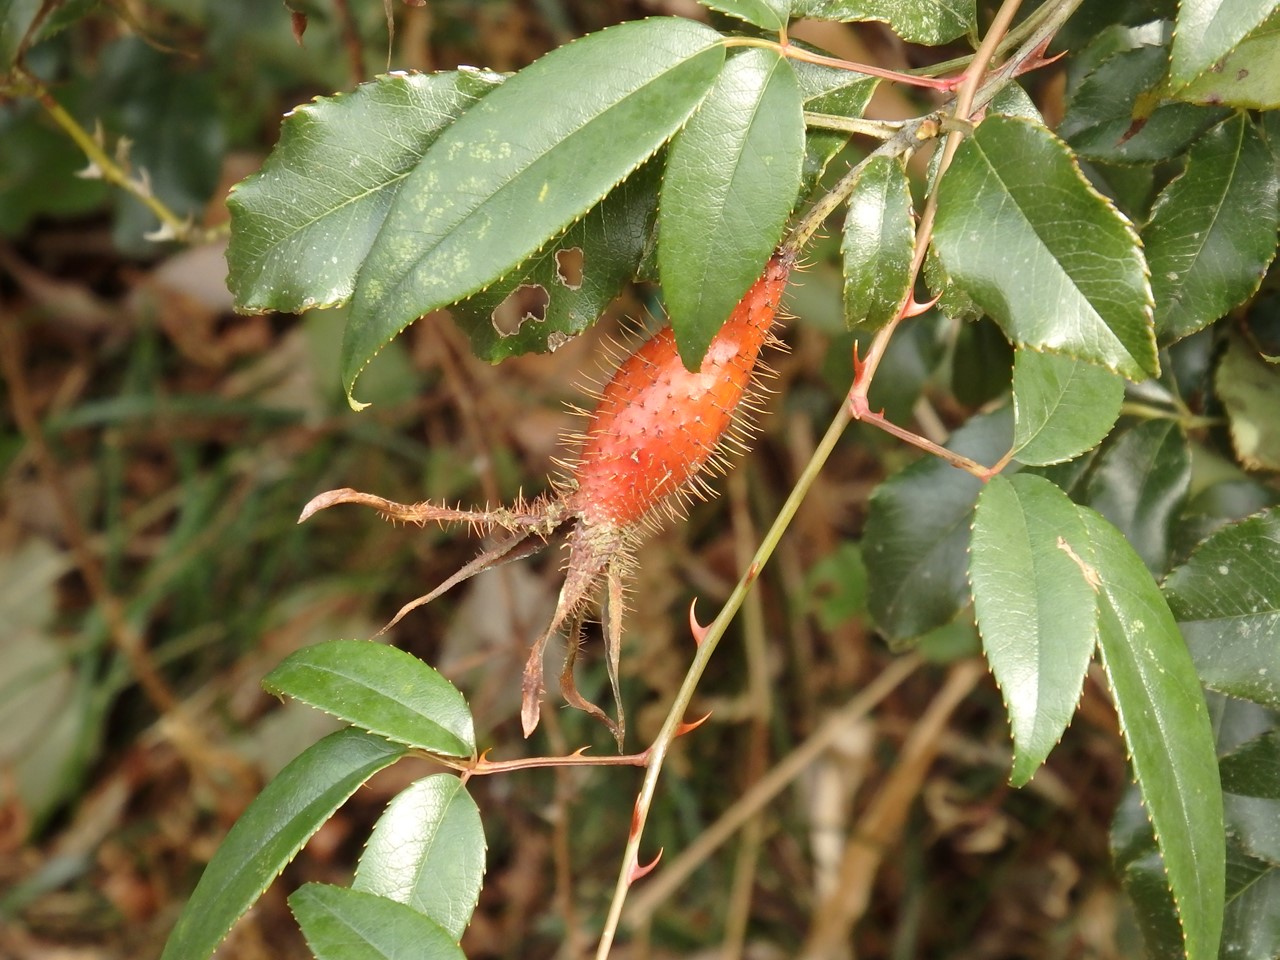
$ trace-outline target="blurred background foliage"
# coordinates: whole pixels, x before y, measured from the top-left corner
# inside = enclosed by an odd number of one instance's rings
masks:
[[[553,354],[482,365],[446,315],[416,325],[384,351],[362,381],[363,415],[347,410],[338,379],[341,314],[237,317],[225,288],[225,197],[231,185],[260,166],[290,106],[349,87],[385,69],[517,68],[572,37],[616,21],[660,13],[707,17],[691,0],[437,0],[421,5],[340,0],[264,4],[255,0],[11,0],[0,5],[0,68],[11,73],[0,94],[0,341],[6,395],[0,437],[0,957],[154,957],[211,851],[263,781],[330,727],[322,715],[263,695],[259,679],[294,648],[331,638],[372,636],[399,606],[465,564],[477,547],[467,532],[389,528],[362,511],[334,511],[297,527],[297,511],[317,491],[348,485],[399,500],[505,501],[541,490],[573,415],[564,409],[607,363],[607,337],[625,338],[653,304],[651,290],[635,289],[598,328]],[[1094,679],[1063,745],[1027,790],[1008,790],[1008,730],[995,686],[948,666],[977,650],[972,626],[949,624],[924,639],[925,663],[871,715],[850,720],[796,784],[714,850],[695,845],[740,796],[893,659],[869,629],[859,535],[871,489],[916,456],[876,433],[850,433],[789,534],[701,693],[711,723],[677,744],[646,843],[667,849],[668,864],[632,900],[629,956],[709,956],[721,942],[759,958],[791,956],[833,885],[849,838],[873,830],[856,953],[865,957],[1118,957],[1135,955],[1136,928],[1110,867],[1109,824],[1129,777],[1108,700]],[[851,379],[850,336],[842,326],[835,236],[821,241],[790,294],[791,320],[759,443],[720,499],[697,507],[642,548],[623,661],[636,744],[648,741],[690,656],[686,612],[695,595],[704,617],[728,593],[761,523],[777,510]],[[582,769],[515,774],[473,783],[490,842],[490,875],[465,946],[470,957],[576,957],[585,951],[615,877],[639,773]],[[483,742],[501,756],[610,746],[587,718],[553,710],[527,747],[515,721],[525,649],[555,599],[556,556],[496,570],[402,622],[391,640],[438,667],[468,694]],[[993,325],[922,320],[896,339],[872,401],[937,438],[1008,388],[1009,350]],[[289,880],[347,880],[359,843],[386,800],[423,771],[409,761],[377,778],[330,822],[289,869]],[[237,927],[223,954],[249,960],[307,956],[277,889]],[[844,55],[902,69],[949,53],[914,49],[876,25],[816,27],[806,38]],[[183,219],[198,243],[174,244],[139,199],[97,178],[58,110]],[[879,92],[868,115],[890,119],[922,112],[912,93]],[[1063,76],[1051,73],[1034,90],[1042,110],[1059,115]],[[588,697],[606,682],[595,660],[581,682]]]

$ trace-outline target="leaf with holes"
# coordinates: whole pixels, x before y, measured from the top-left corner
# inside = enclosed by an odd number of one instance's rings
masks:
[[[962,145],[938,189],[939,202],[934,245],[950,280],[998,322],[1014,344],[1055,351],[1099,364],[1139,381],[1159,372],[1151,314],[1151,297],[1141,245],[1129,222],[1084,179],[1068,148],[1043,126],[1020,118],[993,116],[984,121]]]
[[[441,924],[455,940],[460,939],[477,904],[485,867],[485,839],[478,809],[459,778],[448,774],[437,774],[415,782],[394,798],[376,824],[362,854],[352,887],[405,904]]]
[[[361,85],[352,92],[315,100],[291,110],[282,125],[279,142],[259,171],[238,184],[230,193],[231,237],[227,252],[229,285],[239,310],[254,312],[273,310],[296,312],[345,303],[351,296],[356,276],[404,180],[444,128],[500,83],[503,76],[487,71],[468,69],[434,74],[392,74]]]
[[[1237,114],[1204,135],[1189,151],[1183,173],[1162,190],[1142,234],[1152,275],[1156,330],[1162,342],[1180,339],[1209,325],[1255,292],[1275,255],[1280,190],[1271,153],[1254,124],[1245,114]]]
[[[254,903],[273,880],[336,809],[372,775],[402,757],[406,749],[380,738],[348,728],[326,737],[299,755],[254,799],[213,856],[166,943],[161,960],[202,960],[210,956],[238,918]]]
[[[1124,395],[1124,384],[1121,378],[1098,366],[1069,357],[1019,349],[1015,354],[1013,374],[1013,402],[1015,418],[1014,450],[1017,461],[1030,465],[1048,465],[1069,460],[1094,447],[1106,437],[1118,418]]]
[[[409,653],[381,643],[359,640],[334,640],[295,651],[262,680],[265,690],[277,696],[290,696],[373,733],[413,747],[446,756],[469,757],[476,751],[472,716],[460,692],[439,673]]]
[[[976,31],[976,9],[973,0],[860,0],[792,0],[792,16],[837,21],[883,21],[905,40],[926,45],[938,45]]]
[[[492,362],[533,351],[550,352],[591,326],[639,270],[652,242],[662,167],[657,158],[641,167],[579,221],[500,281],[449,309],[468,335],[475,354]]]
[[[1214,690],[1280,708],[1280,645],[1275,641],[1280,628],[1280,508],[1274,508],[1221,529],[1196,549],[1188,561],[1171,572],[1162,586],[1189,648],[1203,682]]]
[[[1071,500],[1050,481],[1030,474],[1011,477],[995,476],[982,491],[975,509],[969,567],[975,612],[985,654],[1003,696],[1011,724],[1014,747],[1011,783],[1019,787],[1028,781],[1060,739],[1076,709],[1095,642],[1098,589],[1087,532]]]
[[[846,325],[877,329],[894,319],[910,293],[910,269],[915,248],[910,189],[905,168],[901,160],[885,157],[872,159],[862,170],[848,200],[842,243],[844,278],[843,295]]]
[[[709,95],[672,143],[661,191],[659,213],[658,265],[668,312],[684,364],[695,370],[716,332],[760,274],[779,240],[798,194],[804,150],[804,122],[800,90],[789,63],[771,50],[751,48],[730,56]]]
[[[682,126],[715,81],[725,57],[720,34],[701,24],[677,18],[655,18],[613,26],[553,51],[503,83],[442,133],[406,178],[357,277],[342,353],[343,379],[350,403],[356,379],[380,348],[421,315],[464,299],[499,279],[578,219],[643,163]]]
[[[430,918],[396,901],[357,890],[320,883],[306,883],[288,898],[288,903],[316,960],[465,960],[465,955],[451,934]]]
[[[1150,815],[1168,875],[1168,884],[1181,919],[1187,960],[1212,960],[1218,956],[1225,887],[1223,798],[1218,775],[1214,737],[1196,671],[1170,610],[1143,562],[1119,531],[1093,510],[1078,507],[1093,545],[1093,558],[1100,581],[1098,642],[1122,731],[1145,806]]]

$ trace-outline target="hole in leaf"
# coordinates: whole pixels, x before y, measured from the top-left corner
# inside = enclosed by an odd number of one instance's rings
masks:
[[[557,279],[568,289],[575,291],[581,288],[583,280],[585,261],[585,254],[581,247],[558,249],[555,254]]]
[[[491,313],[491,321],[496,331],[504,337],[515,335],[526,321],[539,322],[545,320],[550,297],[546,288],[539,284],[522,284],[510,293]]]
[[[547,338],[547,346],[549,351],[554,352],[567,343],[572,339],[569,335],[559,331],[553,331]]]

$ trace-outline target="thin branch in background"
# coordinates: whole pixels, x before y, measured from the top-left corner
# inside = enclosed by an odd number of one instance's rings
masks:
[[[359,32],[358,25],[350,6],[349,0],[333,0],[335,12],[339,21],[342,43],[347,56],[352,85],[355,86],[367,79],[365,72],[363,42]]]

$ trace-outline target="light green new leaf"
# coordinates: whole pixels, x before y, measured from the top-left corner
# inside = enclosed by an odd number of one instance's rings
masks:
[[[681,127],[714,82],[725,57],[720,35],[704,25],[678,18],[654,18],[614,26],[552,51],[502,84],[440,134],[404,182],[359,273],[343,345],[342,368],[349,401],[356,378],[380,348],[421,315],[466,298],[502,277],[585,213],[667,141]]]
[[[798,194],[804,150],[804,122],[800,89],[789,63],[772,50],[751,47],[729,58],[710,93],[672,143],[659,202],[658,263],[667,308],[683,362],[695,370],[711,341],[749,287],[758,278],[781,235]]]
[[[465,956],[454,937],[432,919],[398,902],[357,890],[320,883],[306,883],[290,896],[288,903],[316,960],[465,960]]]
[[[884,157],[870,160],[862,170],[849,198],[842,243],[844,275],[843,295],[846,324],[851,328],[862,325],[876,330],[895,318],[910,293],[910,269],[915,247],[910,188],[905,168],[901,160]]]
[[[1013,373],[1013,402],[1015,418],[1014,452],[1017,460],[1025,464],[1042,466],[1067,461],[1096,446],[1111,430],[1118,418],[1124,395],[1124,380],[1109,371],[1090,363],[1069,357],[1019,349],[1015,354]]]
[[[387,739],[441,755],[467,757],[475,753],[473,718],[460,692],[438,672],[409,653],[382,643],[359,640],[334,640],[295,651],[262,680],[265,690],[277,696],[290,696]]]
[[[1274,0],[1180,0],[1171,54],[1169,87],[1175,93],[1211,69],[1275,10]]]
[[[417,781],[394,798],[376,824],[362,855],[352,887],[403,903],[441,924],[456,941],[461,938],[477,903],[485,869],[485,839],[478,808],[457,776],[441,773]]]
[[[1218,955],[1225,887],[1224,818],[1214,739],[1207,709],[1193,663],[1167,604],[1141,559],[1116,529],[1093,510],[1078,507],[1093,545],[1093,559],[1100,584],[1098,644],[1135,775],[1158,840],[1182,926],[1187,960],[1215,960]]]
[[[1280,470],[1280,421],[1276,416],[1277,405],[1280,401],[1280,367],[1265,361],[1243,337],[1233,333],[1215,375],[1215,382],[1219,396],[1227,412],[1233,444],[1240,462],[1251,469]]]
[[[1187,437],[1175,420],[1146,420],[1124,432],[1098,456],[1086,486],[1085,502],[1103,515],[1123,533],[1153,573],[1162,574],[1170,564],[1174,526],[1185,502],[1191,479],[1191,450]]]
[[[1177,92],[1180,99],[1204,104],[1222,104],[1249,109],[1272,110],[1280,106],[1280,8],[1275,12],[1211,69]]]
[[[257,899],[306,842],[347,798],[376,772],[390,765],[406,753],[404,748],[377,737],[348,728],[332,734],[307,749],[284,768],[253,801],[228,834],[209,863],[166,944],[161,960],[204,960],[210,956],[235,922]]]
[[[933,45],[945,43],[976,30],[976,12],[974,0],[792,0],[792,16],[835,21],[881,21],[886,23],[901,37],[910,42]]]
[[[1203,136],[1189,151],[1184,171],[1163,190],[1153,207],[1151,219],[1141,232],[1152,276],[1157,336],[1164,342],[1180,339],[1209,325],[1255,292],[1275,255],[1280,184],[1275,175],[1270,150],[1250,119],[1243,113],[1234,115]]]
[[[1060,739],[1076,709],[1095,642],[1097,611],[1097,584],[1093,583],[1092,552],[1084,525],[1070,499],[1049,480],[1024,473],[1010,478],[995,476],[981,492],[974,515],[969,570],[976,617],[985,654],[1003,696],[1011,724],[1014,747],[1011,783],[1019,787],[1028,781]]]
[[[786,25],[790,12],[790,0],[699,0],[703,5],[727,14],[767,30],[780,30]]]
[[[360,85],[353,92],[315,100],[291,110],[282,124],[279,142],[260,170],[234,187],[227,201],[231,216],[231,237],[227,252],[229,285],[238,309],[251,312],[274,310],[293,312],[341,304],[350,298],[357,273],[403,181],[443,129],[502,81],[501,74],[468,69],[434,74],[394,74]]]
[[[994,116],[984,121],[959,149],[938,190],[939,202],[934,243],[948,277],[1000,324],[1014,344],[1053,351],[1095,362],[1137,381],[1159,372],[1151,315],[1152,303],[1145,262],[1136,233],[1122,215],[1087,183],[1066,146],[1043,126],[1016,117]]]
[[[1172,571],[1163,584],[1164,592],[1186,639],[1202,681],[1214,690],[1280,708],[1280,553],[1280,508],[1274,508],[1223,528],[1199,546],[1185,564]]]
[[[469,336],[474,354],[492,362],[534,351],[552,351],[593,324],[638,271],[650,250],[656,218],[658,189],[662,169],[659,157],[637,170],[580,220],[501,280],[449,309],[453,317]]]
[[[970,599],[967,575],[967,554],[973,510],[982,485],[977,478],[959,471],[937,458],[927,456],[881,483],[871,496],[863,543],[868,589],[868,609],[880,630],[893,645],[911,641],[928,631],[951,621]],[[1007,408],[973,418],[953,434],[948,447],[981,463],[995,463],[1008,449],[1012,431],[1011,414]]]

